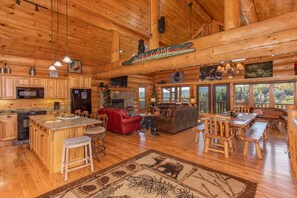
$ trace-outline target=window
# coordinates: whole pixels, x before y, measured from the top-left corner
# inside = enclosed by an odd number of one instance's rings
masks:
[[[139,108],[142,109],[146,109],[146,88],[144,87],[139,87]]]
[[[162,102],[167,103],[171,102],[174,103],[189,103],[190,101],[190,87],[170,87],[166,88],[163,88],[162,91]]]
[[[269,84],[256,84],[253,86],[254,102],[254,106],[257,107],[269,107]]]
[[[294,83],[275,83],[274,86],[274,104],[275,108],[277,108],[286,109],[286,105],[293,104],[294,104]]]
[[[249,102],[250,90],[249,92],[250,86],[248,85],[235,85],[235,92],[236,100],[236,104],[249,103]]]
[[[170,101],[170,89],[166,88],[163,88],[162,90],[162,94],[163,102],[165,103],[169,103]]]
[[[181,87],[181,103],[189,103],[190,101],[190,87]]]

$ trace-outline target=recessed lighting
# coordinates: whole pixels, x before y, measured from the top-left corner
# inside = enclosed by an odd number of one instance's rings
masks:
[[[122,53],[123,51],[123,49],[119,49],[119,53]]]

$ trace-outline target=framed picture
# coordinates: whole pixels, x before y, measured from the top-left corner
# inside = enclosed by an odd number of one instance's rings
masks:
[[[208,66],[200,67],[200,78],[199,76],[200,81],[209,80],[209,81],[216,80],[221,80],[222,78],[222,73],[217,71],[217,67],[219,66],[215,65],[213,66]]]
[[[245,72],[244,77],[247,78],[257,78],[272,77],[273,75],[273,61],[267,61],[269,62],[264,62],[248,64],[245,64],[244,69],[245,67]]]
[[[82,73],[82,62],[78,60],[72,60],[72,61],[71,63],[67,63],[68,68],[68,72],[71,73]]]
[[[184,72],[174,72],[176,73],[172,73],[170,79],[170,83],[183,83],[184,81]]]

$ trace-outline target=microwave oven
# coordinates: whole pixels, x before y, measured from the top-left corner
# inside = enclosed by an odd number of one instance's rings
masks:
[[[33,99],[44,98],[44,88],[32,87],[17,87],[16,90],[16,98],[19,99]]]

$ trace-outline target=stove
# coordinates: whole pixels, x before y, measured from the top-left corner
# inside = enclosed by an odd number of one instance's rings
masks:
[[[29,116],[36,115],[40,115],[48,113],[44,110],[32,109],[34,110],[29,110],[21,109],[23,110],[18,110],[16,111],[18,116],[17,124],[18,128],[18,141],[28,140],[29,138]]]

